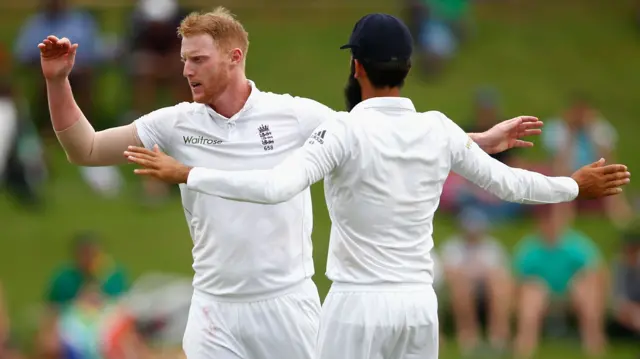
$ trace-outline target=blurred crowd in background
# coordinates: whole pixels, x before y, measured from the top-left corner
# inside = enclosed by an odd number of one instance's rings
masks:
[[[497,355],[511,348],[523,358],[534,351],[543,335],[559,337],[578,332],[586,355],[604,355],[608,337],[640,340],[640,225],[634,225],[634,209],[629,197],[619,196],[597,201],[534,207],[503,202],[452,173],[442,194],[441,210],[458,218],[459,233],[436,246],[436,288],[440,295],[443,327],[449,327],[462,353],[471,355],[483,349]],[[140,0],[131,16],[127,37],[116,43],[102,37],[97,20],[89,13],[72,6],[65,0],[41,0],[40,8],[24,22],[12,47],[0,48],[0,176],[2,186],[18,203],[35,210],[42,201],[41,190],[54,172],[44,147],[55,139],[48,118],[45,86],[40,75],[30,99],[15,91],[11,82],[13,71],[39,73],[39,51],[36,46],[47,34],[62,34],[81,45],[70,80],[78,103],[88,118],[100,118],[92,98],[97,68],[102,62],[120,62],[133,88],[130,106],[115,123],[104,123],[104,127],[127,123],[157,107],[159,92],[167,93],[172,103],[190,100],[189,89],[182,77],[176,28],[187,11],[174,0]],[[101,248],[98,234],[82,233],[71,241],[69,262],[52,275],[32,352],[36,358],[93,359],[180,357],[175,351],[156,350],[158,342],[179,349],[191,293],[190,278],[152,275],[132,280],[123,268]],[[585,92],[576,91],[553,118],[544,119],[545,129],[538,143],[544,147],[549,159],[533,161],[512,150],[493,156],[510,166],[534,170],[548,175],[567,174],[602,157],[615,162],[618,133]],[[474,35],[471,0],[406,0],[404,14],[416,41],[416,69],[427,82],[447,74],[446,65]],[[585,213],[599,213],[613,222],[619,231],[611,236],[621,244],[613,262],[606,262],[593,240],[574,226],[575,218]],[[471,102],[474,109],[467,132],[482,132],[504,119],[501,94],[490,86],[479,88]],[[506,252],[499,239],[488,234],[494,226],[524,216],[534,217],[539,228],[521,240],[513,253]],[[111,197],[119,194],[124,181],[118,167],[79,168],[83,179],[100,196]],[[12,339],[11,323],[0,294],[0,358],[24,358],[22,349]],[[150,180],[144,183],[144,203],[160,206],[172,195],[167,186]],[[640,5],[634,18],[640,30]]]

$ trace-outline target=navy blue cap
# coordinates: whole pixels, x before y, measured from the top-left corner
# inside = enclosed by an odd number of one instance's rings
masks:
[[[410,32],[407,26],[399,19],[391,15],[379,13],[365,15],[356,23],[349,40],[348,44],[342,46],[341,49],[351,49],[354,58],[360,60],[368,60],[384,62],[393,61],[407,61],[411,58],[413,47],[413,40]]]

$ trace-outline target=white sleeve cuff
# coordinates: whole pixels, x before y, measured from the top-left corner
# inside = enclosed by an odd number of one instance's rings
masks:
[[[198,190],[198,188],[206,178],[210,176],[212,170],[199,167],[195,167],[190,170],[187,180],[187,188],[193,190]],[[210,174],[207,177],[207,171]]]
[[[570,200],[575,200],[579,194],[579,187],[577,183],[574,179],[570,177],[566,177],[566,179],[567,185],[570,190],[570,196],[571,194]]]

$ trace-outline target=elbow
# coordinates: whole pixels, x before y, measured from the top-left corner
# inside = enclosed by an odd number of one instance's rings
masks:
[[[503,201],[515,203],[521,203],[525,201],[524,195],[518,191],[515,187],[511,186],[501,186],[497,187],[490,187],[485,189]]]
[[[80,166],[85,166],[87,165],[85,161],[84,162],[82,158],[75,156],[74,156],[68,153],[66,153],[66,157],[69,163]]]
[[[89,157],[87,156],[79,156],[68,153],[66,153],[66,155],[68,162],[74,165],[87,167],[98,166],[98,164],[91,161]]]
[[[293,188],[295,186],[288,186],[282,181],[275,181],[269,180],[267,185],[264,188],[264,203],[269,204],[277,204],[281,203],[286,202],[293,198],[298,192]]]
[[[295,194],[290,192],[280,191],[275,191],[269,189],[265,191],[264,196],[264,203],[267,204],[277,204],[281,203],[286,202],[292,198],[293,198]]]

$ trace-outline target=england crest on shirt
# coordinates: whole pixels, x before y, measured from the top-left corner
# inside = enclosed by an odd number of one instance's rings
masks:
[[[264,150],[267,151],[273,150],[273,145],[274,143],[273,136],[270,129],[268,125],[267,125],[262,124],[258,129],[259,136]]]

